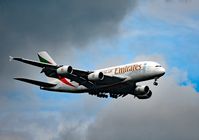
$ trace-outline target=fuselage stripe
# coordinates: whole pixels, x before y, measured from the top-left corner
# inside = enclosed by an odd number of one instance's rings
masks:
[[[72,87],[76,87],[70,83],[66,78],[59,78],[60,81],[65,84]]]

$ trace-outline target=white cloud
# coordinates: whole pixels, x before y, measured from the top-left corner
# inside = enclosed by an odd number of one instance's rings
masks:
[[[198,12],[199,12],[198,5],[199,7],[199,1],[195,0],[172,0],[168,1],[162,0],[151,0],[143,2],[138,9],[142,14],[142,16],[146,17],[155,18],[175,25],[180,25],[180,26],[189,28],[195,30],[199,30],[198,26],[199,22],[195,17],[196,17]]]

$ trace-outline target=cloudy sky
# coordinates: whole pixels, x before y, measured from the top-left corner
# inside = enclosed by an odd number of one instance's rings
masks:
[[[198,110],[199,106],[199,75],[198,71],[199,67],[199,51],[198,47],[199,43],[199,1],[195,0],[102,0],[33,0],[0,0],[0,61],[1,67],[0,74],[1,78],[0,97],[0,140],[24,140],[28,139],[33,140],[52,140],[79,139],[83,140],[102,139],[116,140],[125,139],[129,140],[134,139],[148,140],[148,139],[195,140],[199,140],[199,114]],[[15,81],[11,78],[19,76],[29,77],[40,80],[45,80],[44,76],[40,74],[40,69],[15,62],[8,62],[8,55],[24,57],[37,60],[37,51],[47,50],[57,63],[62,64],[68,64],[74,67],[89,70],[110,66],[144,60],[151,60],[159,62],[166,68],[167,72],[165,76],[159,80],[159,87],[152,86],[153,81],[144,82],[139,84],[145,85],[149,85],[153,92],[153,96],[148,100],[139,100],[130,95],[120,99],[102,99],[85,94],[79,95],[40,91],[38,87],[33,86]]]

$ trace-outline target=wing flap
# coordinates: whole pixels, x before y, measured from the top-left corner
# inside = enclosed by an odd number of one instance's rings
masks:
[[[73,69],[73,74],[78,76],[79,77],[88,78],[86,77],[94,71],[88,71],[77,69]]]
[[[112,85],[112,84],[116,84],[120,83],[126,79],[124,78],[123,78],[111,76],[104,75],[104,79],[103,80],[93,81],[88,80],[87,77],[89,73],[90,72],[82,71],[78,71],[78,72],[76,71],[75,75],[74,72],[71,74],[69,73],[63,76],[67,78],[67,79],[71,79],[69,80],[74,81],[90,89],[94,89],[102,87],[106,87]]]
[[[92,82],[87,80],[82,77],[76,76],[78,75],[70,74],[66,74],[66,76],[64,76],[72,81],[74,81],[80,84],[81,85],[82,85],[90,89],[95,87],[95,86]]]
[[[111,76],[104,74],[104,79],[102,80],[95,81],[91,81],[87,80],[89,74],[93,73],[93,71],[86,71],[77,69],[73,69],[73,70],[72,74],[67,74],[66,77],[67,78],[73,81],[75,81],[79,83],[76,79],[79,78],[81,78],[87,81],[90,81],[88,82],[94,84],[99,85],[103,85],[119,83],[125,80],[127,78],[121,77]]]
[[[33,79],[19,78],[15,78],[13,79],[17,80],[31,84],[36,85],[42,87],[52,87],[56,86],[56,84],[48,83],[40,81],[32,80]]]

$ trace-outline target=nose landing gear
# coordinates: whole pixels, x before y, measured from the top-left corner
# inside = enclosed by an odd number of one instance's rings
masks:
[[[156,86],[158,85],[157,80],[157,78],[155,78],[155,80],[153,84]]]

